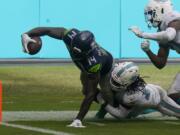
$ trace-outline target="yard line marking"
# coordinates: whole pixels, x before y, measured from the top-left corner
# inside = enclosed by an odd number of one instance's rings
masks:
[[[2,121],[2,82],[0,80],[0,124]]]
[[[1,125],[8,127],[16,128],[26,130],[37,132],[42,133],[54,135],[74,135],[69,133],[57,131],[48,129],[34,127],[22,125],[15,124],[11,124],[2,122]]]
[[[164,123],[168,124],[179,125],[180,125],[180,123],[171,121],[165,121]]]

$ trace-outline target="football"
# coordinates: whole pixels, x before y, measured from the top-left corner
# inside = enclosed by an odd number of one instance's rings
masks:
[[[32,39],[36,41],[36,43],[31,42],[27,45],[28,51],[29,49],[29,54],[32,55],[34,55],[38,53],[41,49],[42,45],[42,41],[40,37],[31,37]]]

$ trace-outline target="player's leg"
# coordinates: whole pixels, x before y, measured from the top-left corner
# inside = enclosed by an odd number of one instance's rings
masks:
[[[111,90],[109,82],[110,74],[109,72],[108,74],[107,74],[103,76],[101,76],[100,83],[99,82],[101,90],[102,91],[100,91],[102,95],[105,100],[106,101],[111,105],[113,105],[114,102],[112,101],[114,101],[113,96],[113,92]],[[107,112],[102,104],[101,106],[95,117],[95,118],[99,119],[103,119],[107,113]]]
[[[180,118],[180,105],[179,105],[173,100],[168,96],[167,97],[167,93],[165,91],[161,90],[159,91],[161,96],[161,101],[159,105],[158,106],[158,110],[162,113],[170,116],[174,116]]]
[[[178,73],[174,79],[174,80],[169,90],[168,91],[168,96],[172,99],[178,104],[180,105],[180,82],[179,84],[180,80],[180,73]],[[151,109],[147,109],[142,113],[145,114],[150,113],[155,111],[157,110]]]
[[[180,106],[170,98],[167,96],[167,97],[163,99],[159,105],[158,109],[160,112],[169,116],[174,116],[178,118],[180,118]]]
[[[103,76],[102,75],[99,83],[101,91],[101,93],[103,97],[105,100],[106,102],[107,100],[108,104],[113,105],[114,103],[114,95],[111,89],[110,82],[109,84],[110,80],[109,82],[110,78],[110,71],[109,73]]]
[[[80,78],[82,86],[82,92],[85,96],[86,94],[87,80],[87,74],[86,74],[82,72],[81,73]],[[107,113],[107,112],[102,104],[101,106],[95,117],[95,118],[99,119],[103,119]],[[105,81],[105,79],[102,80]],[[95,100],[96,102],[96,99]]]
[[[87,95],[87,91],[88,87],[87,89],[88,85],[87,86],[88,79],[88,75],[85,73],[81,72],[80,77],[81,82],[82,86],[82,93],[85,95]],[[100,88],[97,88],[97,92],[96,95],[98,94],[100,90],[98,89]],[[97,100],[95,96],[94,101],[97,102]]]
[[[169,90],[168,91],[168,96],[172,98],[176,103],[180,105],[180,82],[179,84],[180,80],[180,73],[178,73],[175,78]]]
[[[86,95],[86,91],[87,83],[87,75],[85,73],[81,72],[80,77],[81,82],[82,86],[82,92],[85,96]]]

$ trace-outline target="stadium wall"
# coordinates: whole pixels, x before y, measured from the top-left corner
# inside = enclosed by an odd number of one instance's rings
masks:
[[[96,39],[101,45],[112,53],[115,58],[146,58],[146,57],[139,47],[141,40],[137,39],[132,33],[128,31],[128,27],[135,25],[140,26],[143,30],[152,31],[147,29],[146,23],[144,21],[143,9],[148,0],[12,0],[1,0],[0,9],[1,22],[0,23],[1,37],[0,54],[0,58],[31,58],[33,57],[28,55],[22,52],[21,43],[21,39],[20,35],[24,32],[32,28],[40,26],[64,27],[69,28],[78,28],[82,30],[90,30],[96,35]],[[34,56],[33,58],[69,58],[69,55],[63,42],[47,37],[43,37],[43,47],[40,53]],[[180,0],[173,0],[175,7],[180,10]],[[157,52],[157,45],[152,44],[152,49]],[[179,57],[177,54],[172,52],[171,55],[172,58]]]

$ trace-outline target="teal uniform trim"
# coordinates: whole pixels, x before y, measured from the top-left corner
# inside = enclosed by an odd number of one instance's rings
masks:
[[[117,76],[120,77],[123,72],[128,69],[136,65],[133,63],[130,64],[126,66],[126,67],[121,69],[118,73]]]

